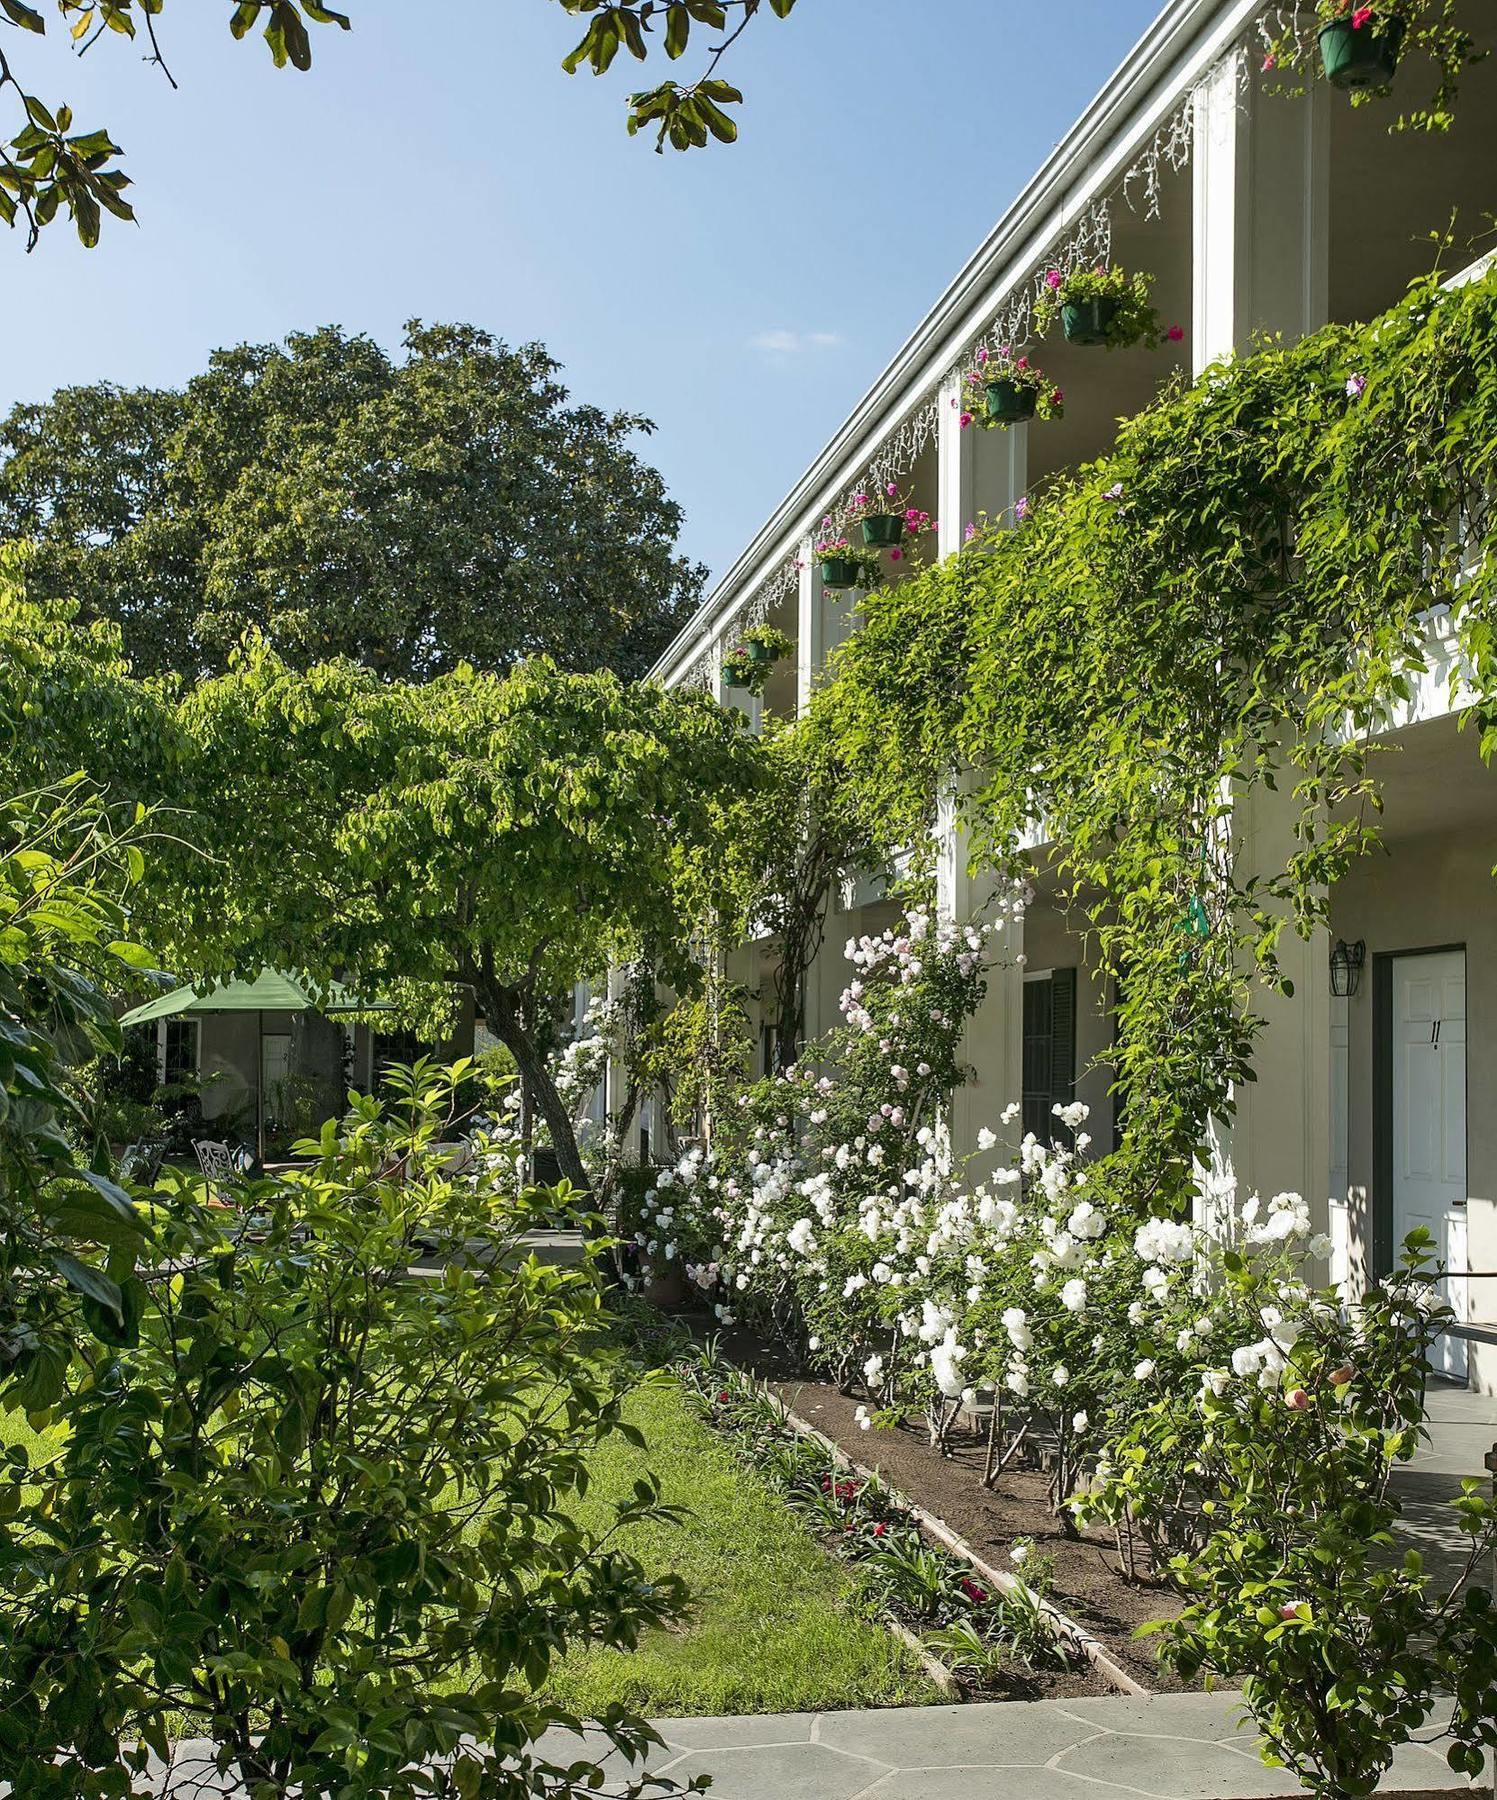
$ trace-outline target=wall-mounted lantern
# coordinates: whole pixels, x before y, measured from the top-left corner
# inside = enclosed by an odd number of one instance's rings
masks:
[[[1349,945],[1343,940],[1337,940],[1329,960],[1331,993],[1336,998],[1349,998],[1357,993],[1366,956],[1365,941],[1359,940]]]

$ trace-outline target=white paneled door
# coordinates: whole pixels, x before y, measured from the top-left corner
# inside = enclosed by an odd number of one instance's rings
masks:
[[[1468,1318],[1466,1206],[1466,978],[1464,950],[1397,957],[1394,961],[1392,1005],[1393,1219],[1396,1247],[1416,1227],[1428,1229],[1448,1274],[1441,1287],[1460,1321]],[[1436,1372],[1458,1380],[1467,1377],[1467,1350],[1463,1339],[1440,1338],[1431,1355]]]

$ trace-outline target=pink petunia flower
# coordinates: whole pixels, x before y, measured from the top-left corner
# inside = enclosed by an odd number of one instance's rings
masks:
[[[1045,285],[1053,292],[1057,291],[1062,285],[1062,277],[1059,271],[1051,268],[1044,277]]]
[[[973,415],[969,412],[961,412],[959,423],[961,428],[965,429],[973,423]]]
[[[1369,5],[1363,5],[1354,10],[1351,21],[1353,30],[1359,30],[1372,18],[1373,8]]]
[[[1177,343],[1183,340],[1185,334],[1182,327],[1178,324],[1174,324],[1169,329],[1166,335],[1168,340],[1173,343]]]

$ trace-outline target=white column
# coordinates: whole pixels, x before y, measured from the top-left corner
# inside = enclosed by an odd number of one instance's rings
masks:
[[[1194,360],[1197,374],[1216,359],[1248,351],[1259,333],[1280,333],[1291,342],[1325,324],[1329,308],[1329,90],[1317,81],[1298,99],[1264,94],[1229,62],[1197,90],[1194,177]],[[1319,1227],[1327,1223],[1330,1185],[1330,1013],[1327,933],[1318,929],[1307,942],[1287,930],[1279,945],[1283,971],[1293,983],[1293,997],[1281,997],[1255,981],[1251,1004],[1264,1020],[1255,1058],[1256,1080],[1235,1094],[1236,1114],[1230,1125],[1212,1122],[1211,1173],[1234,1180],[1240,1195],[1294,1190],[1306,1196]],[[1291,830],[1299,808],[1285,791],[1254,790],[1230,819],[1240,870],[1280,871],[1296,845]]]
[[[808,536],[799,545],[798,556],[797,686],[797,717],[804,717],[809,707],[814,684],[819,676],[828,650],[826,608],[827,603],[820,562],[814,557],[814,540]]]
[[[975,1151],[977,1131],[986,1124],[998,1131],[1000,1113],[1022,1094],[1023,926],[1010,922],[997,931],[990,943],[996,962],[989,975],[986,997],[970,1021],[960,1054],[973,1073],[953,1099],[950,1124],[954,1152],[961,1158]],[[969,525],[1009,517],[1027,482],[1027,426],[988,430],[960,425],[964,394],[955,379],[942,392],[939,419],[939,550],[943,558],[963,547]],[[959,821],[958,790],[955,784],[942,798],[937,824],[937,907],[940,918],[964,924],[980,917],[994,889],[990,874],[969,874],[967,837]]]
[[[1217,358],[1248,350],[1256,333],[1281,333],[1292,340],[1325,324],[1329,308],[1329,87],[1318,80],[1299,98],[1264,94],[1255,83],[1241,83],[1237,61],[1229,59],[1195,92],[1194,207],[1194,326],[1192,344],[1196,374]]]

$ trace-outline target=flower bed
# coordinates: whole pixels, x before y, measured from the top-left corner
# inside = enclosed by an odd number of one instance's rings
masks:
[[[702,1417],[751,1468],[778,1489],[831,1552],[854,1567],[873,1608],[952,1675],[955,1686],[966,1698],[983,1700],[1105,1693],[1113,1689],[1091,1669],[1077,1646],[1063,1638],[1040,1599],[1050,1582],[1049,1557],[1036,1548],[1028,1560],[1027,1583],[1011,1594],[925,1533],[902,1499],[881,1481],[844,1468],[820,1445],[798,1432],[788,1420],[784,1405],[710,1347],[680,1361],[676,1370]]]

